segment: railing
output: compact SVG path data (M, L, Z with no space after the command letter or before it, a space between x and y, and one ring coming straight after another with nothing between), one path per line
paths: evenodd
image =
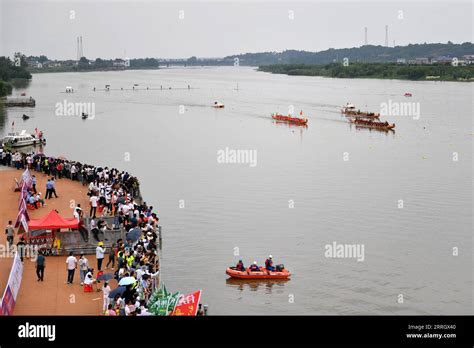
M79 233L82 240L79 242L71 243L67 243L67 241L61 241L63 246L60 251L60 254L67 255L71 250L75 253L84 252L84 254L94 254L98 243L100 241L104 242L104 247L110 247L120 239L125 240L127 232L122 228L114 228L118 222L118 218L111 216L113 217L103 217L97 218L106 222L108 226L112 227L113 229L99 230L96 237L90 227L91 218L87 217L83 219L83 223L79 229ZM162 245L162 226L158 226L157 232L158 238L158 247L161 251ZM62 237L68 236L69 232L65 232Z

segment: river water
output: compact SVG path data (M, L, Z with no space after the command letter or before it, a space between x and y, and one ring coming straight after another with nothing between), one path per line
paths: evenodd
M209 304L210 314L473 314L472 173L472 84L461 83L295 77L257 72L252 68L222 67L218 68L176 68L148 71L36 74L28 86L15 90L15 94L25 91L37 100L37 108L9 108L0 110L0 133L8 132L14 120L16 130L40 128L49 140L44 152L50 155L61 155L84 162L112 166L129 171L140 178L144 199L157 208L163 228L162 276L169 290L187 292L203 288L203 302ZM383 117L396 125L396 133L354 128L337 110L348 101L366 110L379 111L382 103L414 102L420 109L419 115ZM247 282L226 280L225 268L240 258L247 264L255 260L261 263L271 253L276 263L283 263L294 275L288 282ZM86 121L77 116L58 115L57 103L93 103L95 115ZM325 246L334 243L364 246L364 258L329 258ZM271 112L287 113L291 107L297 114L301 109L309 120L308 128L275 123L270 118ZM250 150L253 163L218 163L218 150ZM224 103L225 109L211 108L215 100ZM75 93L64 94L66 86L74 87ZM27 122L20 119L23 112L32 117ZM402 96L407 90L413 94L412 99ZM105 84L110 84L110 91L104 91Z

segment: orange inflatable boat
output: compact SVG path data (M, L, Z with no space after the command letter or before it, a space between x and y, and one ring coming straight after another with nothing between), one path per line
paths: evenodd
M264 267L260 267L260 271L256 271L252 272L247 267L246 271L237 271L234 267L230 267L226 269L226 274L233 278L244 279L288 279L291 275L289 271L285 269L278 271L267 271Z

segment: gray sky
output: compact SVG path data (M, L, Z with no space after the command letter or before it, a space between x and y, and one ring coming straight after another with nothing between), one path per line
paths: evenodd
M144 57L177 58L195 55L199 57L215 57L248 52L277 51L288 49L319 51L332 47L337 48L360 46L364 41L364 26L368 27L368 44L385 44L385 24L389 25L389 44L403 45L408 43L443 42L450 40L457 43L473 40L473 6L470 0L420 1L416 2L400 1L262 1L181 1L145 0L138 1L110 0L81 1L63 0L0 0L0 55L12 56L16 50L28 55L44 54L53 59L76 59L76 37L82 34L84 55L88 58Z

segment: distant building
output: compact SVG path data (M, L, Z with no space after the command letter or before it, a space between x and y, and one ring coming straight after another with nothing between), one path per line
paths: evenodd
M430 62L429 58L421 57L423 58L417 58L408 61L408 64L415 65L430 64Z
M404 58L398 58L397 60L397 64L406 64L407 62L408 61Z
M432 62L438 64L443 64L448 65L452 63L453 59L452 57L446 56L439 56L433 59L432 58Z
M50 68L61 67L61 63L57 61L52 61L48 60L43 63L43 67L48 68Z
M118 58L113 61L113 66L116 67L120 67L124 68L127 67L127 61L126 61L122 59Z
M41 64L38 60L32 59L26 59L26 64L27 62L28 67L35 68L37 68L39 64Z
M466 64L474 64L474 54L470 54L472 55L465 55L463 56L463 60L464 60Z

